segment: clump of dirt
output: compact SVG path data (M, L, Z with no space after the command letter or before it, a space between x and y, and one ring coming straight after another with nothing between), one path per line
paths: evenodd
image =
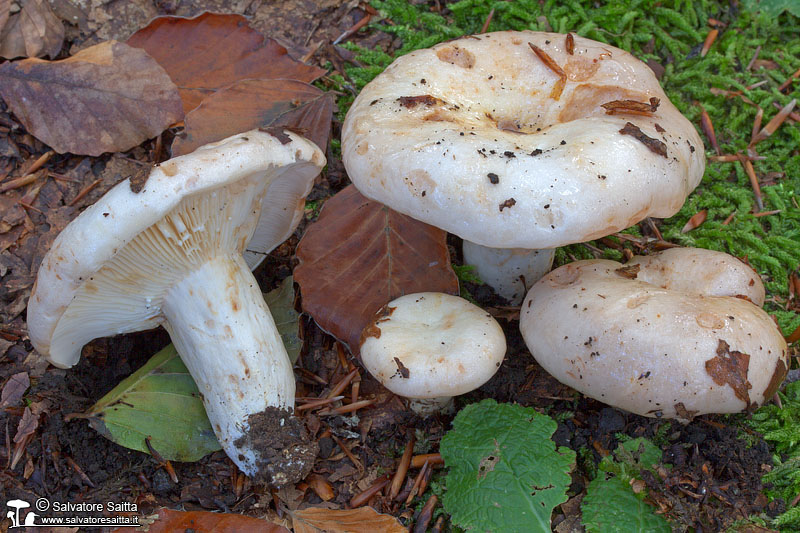
M248 419L249 431L233 443L239 448L244 447L259 451L258 464L260 471L256 482L263 482L275 487L296 483L304 479L309 473L319 452L319 445L310 439L303 422L292 415L291 410L268 407L261 412L250 415Z

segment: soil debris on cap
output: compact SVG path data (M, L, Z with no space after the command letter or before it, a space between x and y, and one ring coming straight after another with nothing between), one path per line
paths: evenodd
M138 194L143 190L152 169L154 165L149 165L144 167L140 167L129 179L129 185L131 192Z
M600 105L606 110L606 114L612 115L619 114L633 114L647 116L652 116L656 111L661 103L658 97L650 97L649 103L641 102L634 100L614 100Z
M373 322L362 331L359 342L359 346L363 344L368 338L373 337L379 339L382 333L380 328Z
M266 128L259 128L259 131L267 133L274 137L283 145L287 144L291 142L291 138L286 134L284 130L289 129L282 126L273 126Z
M499 205L499 209L501 213L502 212L504 208L509 208L515 205L517 201L513 198L509 198Z
M699 411L695 410L688 410L682 402L674 403L674 408L678 417L687 421L691 422Z
M706 371L716 384L721 386L728 385L732 388L737 398L745 402L748 408L751 404L749 392L753 385L747 379L750 355L730 349L730 345L720 338L716 352L716 356L705 363Z
M397 100L401 106L411 109L419 105L424 105L429 107L438 104L444 104L444 101L431 95L419 95L417 96L405 96L397 98Z
M667 149L666 144L658 140L648 136L637 126L629 122L627 122L624 128L618 131L620 134L632 136L641 142L651 151L663 157L667 158Z
M394 360L398 368L398 373L402 378L407 379L410 377L410 372L408 368L404 366L402 362L398 357L394 357Z
M642 265L636 264L634 265L621 267L615 270L615 273L620 276L629 279L636 279Z

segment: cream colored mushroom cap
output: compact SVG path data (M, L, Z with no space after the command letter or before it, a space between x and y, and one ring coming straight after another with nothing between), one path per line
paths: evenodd
M772 397L785 376L788 365L788 349L783 337L773 321L761 308L737 296L745 293L750 278L760 285L760 278L747 277L743 288L734 288L727 294L707 295L709 284L702 280L694 289L685 280L665 288L643 281L664 275L659 260L674 264L674 251L665 258L657 256L625 266L609 260L578 261L558 268L541 279L530 291L521 307L520 329L532 354L543 367L560 381L597 400L642 415L686 419L698 414L738 412L761 405ZM683 251L696 257L703 252L697 250ZM710 252L707 266L713 263L715 252ZM685 276L681 271L673 271L676 278Z
M465 37L401 56L363 89L348 112L342 131L343 160L349 176L361 193L396 210L481 245L498 248L550 248L604 236L627 227L648 216L665 217L675 214L701 179L705 168L704 145L692 124L669 101L649 67L626 51L574 35L574 54L568 53L565 34L508 31ZM601 104L621 99L646 103L655 96L661 103L652 116L626 114L607 115ZM530 43L542 49L565 73L565 86L556 100L551 92L559 78L531 49ZM657 154L635 136L619 133L629 122L637 126L653 145L663 146L664 154Z
M251 268L258 264L266 253L290 236L302 217L304 199L325 162L325 157L317 146L300 136L288 131L277 130L273 133L254 129L204 146L189 154L171 159L154 167L140 190L135 193L128 179L119 183L77 217L58 235L40 267L28 307L28 326L32 344L56 366L69 367L77 362L82 344L93 338L148 329L158 326L164 320L155 301L160 297L144 290L166 289L170 284L168 273L174 265L161 264L161 268L146 270L145 263L156 261L152 256L129 261L112 280L105 280L105 287L116 292L116 296L109 296L107 310L98 317L99 300L91 303L94 319L81 324L80 317L72 317L69 327L58 328L58 324L79 293L100 292L98 280L90 279L141 233L156 224L187 200L218 193L242 196L267 183L264 202L243 198L236 200L249 210L235 215L238 220L228 220L228 229L217 231L198 221L196 227L162 227L164 238L180 246L186 244L187 257L197 253L191 238L211 238L221 242L235 238L237 242L228 244L243 253ZM73 322L87 328L87 333L76 333ZM151 243L155 250L164 250L158 243ZM130 287L122 287L123 282L130 282Z
M402 296L387 304L376 316L376 320L364 330L360 347L361 360L366 369L382 384L396 394L410 398L434 398L460 395L475 389L490 379L501 365L506 349L505 336L497 321L488 313L460 297L434 292L426 292Z
M759 275L753 268L727 253L699 248L676 247L645 256L635 256L624 265L626 269L632 270L639 266L637 280L646 282L667 289L690 292L707 296L730 296L747 299L757 306L763 306L765 299L765 289Z

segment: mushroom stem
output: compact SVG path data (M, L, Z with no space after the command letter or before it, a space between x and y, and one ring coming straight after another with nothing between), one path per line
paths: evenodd
M251 476L262 477L265 464L264 450L253 447L258 437L251 434L253 418L266 411L273 411L274 431L283 432L284 419L290 418L294 402L295 384L292 366L275 324L257 283L241 254L232 253L215 257L199 267L170 289L161 308L167 320L164 325L201 393L209 420L223 449L242 471ZM259 427L259 433L271 429Z
M520 305L528 289L551 269L555 253L555 249L545 249L533 250L517 248L492 248L480 245L465 239L462 248L465 263L474 266L480 279L492 287L496 293L505 298L513 305Z
M455 406L453 397L445 396L446 397L422 398L409 398L409 408L423 418L437 414L453 414Z

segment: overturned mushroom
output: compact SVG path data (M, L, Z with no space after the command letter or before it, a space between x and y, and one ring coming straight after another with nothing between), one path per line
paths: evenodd
M157 165L143 184L123 181L71 222L58 236L41 264L28 308L28 322L32 344L56 366L67 369L78 362L83 344L95 338L164 326L198 386L211 424L225 452L245 473L277 486L303 478L313 463L315 445L304 439L304 427L292 416L295 386L292 366L250 267L291 234L302 216L304 198L326 160L317 146L289 131L249 131L203 147L194 152ZM263 431L281 436L265 447Z
M365 328L361 338L360 353L363 365L380 383L394 393L412 399L411 408L422 416L449 410L452 405L452 397L474 390L490 379L501 365L506 349L505 335L493 317L478 307L459 297L441 293L425 292L401 296L383 307L376 315L374 322Z
M578 261L556 269L534 285L522 305L520 329L533 356L552 376L586 395L613 406L642 415L688 420L697 414L737 412L757 407L772 397L784 378L789 365L787 344L771 317L760 308L765 293L760 278L752 269L729 255L706 250L677 248L646 257L635 258L625 266L609 260Z
M564 34L508 31L461 38L401 56L363 89L349 110L342 131L342 152L348 175L362 194L405 214L458 235L465 240L464 257L499 294L518 304L526 289L550 268L554 247L599 238L634 224L647 216L666 217L675 214L702 177L705 165L703 143L691 123L671 104L648 66L623 50L577 36L568 41ZM537 260L524 260L524 252L541 248ZM507 249L499 252L477 250L481 247Z

